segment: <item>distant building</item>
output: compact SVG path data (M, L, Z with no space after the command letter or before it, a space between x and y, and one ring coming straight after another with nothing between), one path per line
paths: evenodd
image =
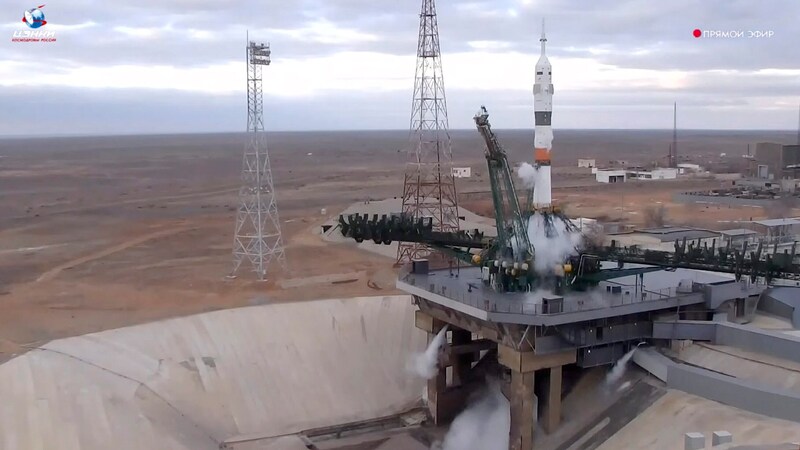
M797 241L800 231L800 219L796 218L781 218L779 219L756 220L751 222L753 229L763 234L766 238L765 242L771 244L776 242L780 243Z
M729 245L733 249L741 249L743 244L749 245L758 241L761 236L759 233L753 230L745 229L734 229L730 230L724 230L720 232L722 236L721 247L725 247Z
M638 169L593 169L597 182L606 183L611 183L624 182L630 180L657 180L676 179L681 169L675 168L657 168L652 170Z
M699 172L703 170L701 166L697 164L685 163L680 163L677 165L679 169L683 169L682 174L684 171L693 172Z
M609 165L613 167L620 167L624 168L629 166L630 165L629 161L625 160L611 160L610 162L609 160Z
M469 167L453 167L452 169L452 173L455 178L467 178L471 177L471 168Z
M780 180L780 187L781 191L786 192L794 193L798 191L798 184L800 184L800 180L794 178Z
M652 180L659 179L676 179L680 170L676 168L657 168L650 170L641 170L627 171L627 179L633 179Z
M620 183L626 181L626 170L600 170L598 169L595 173L596 177L596 181L602 183Z
M757 164L757 169L756 178L764 180L773 178L775 176L770 174L769 170L769 166L765 164L759 164L758 166Z
M587 218L579 217L580 218L569 219L572 224L577 228L582 231L587 231L596 229L600 227L596 219Z
M744 179L734 180L733 185L738 187L754 189L761 191L772 190L776 190L780 188L780 183L770 179L763 179L759 178L751 179L746 178Z
M759 166L763 165L767 166L768 173L767 177L763 176L762 170L760 166L757 175L760 178L768 178L770 174L774 179L778 179L788 177L794 177L795 170L786 167L800 164L800 145L784 145L776 143L759 143L756 145L755 158Z
M593 168L597 167L596 164L596 160L594 159L578 159L578 161L577 166L581 168Z
M710 247L716 239L717 243L721 242L721 234L715 231L695 228L666 226L666 227L643 229L637 229L631 232L616 234L608 234L607 240L614 240L616 245L626 247L635 245L643 249L662 251L674 251L674 245L676 241L682 242L685 238L687 243L692 242L699 246L707 245Z

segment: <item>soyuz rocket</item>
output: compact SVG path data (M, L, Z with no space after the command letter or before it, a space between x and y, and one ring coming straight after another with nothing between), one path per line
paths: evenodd
M551 155L553 132L551 127L553 87L552 80L552 67L546 55L546 39L543 19L542 24L542 32L540 40L541 46L541 55L535 67L536 73L533 89L534 101L535 135L534 144L534 161L538 172L533 195L533 208L549 208L552 202L551 193Z

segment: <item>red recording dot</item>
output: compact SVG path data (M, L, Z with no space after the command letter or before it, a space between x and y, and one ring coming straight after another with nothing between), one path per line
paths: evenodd
M699 29L695 29L693 32L693 36L696 38L700 38L702 34L702 31Z

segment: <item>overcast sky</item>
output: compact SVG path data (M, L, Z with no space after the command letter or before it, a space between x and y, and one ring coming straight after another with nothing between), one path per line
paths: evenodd
M264 72L267 129L280 130L348 129L402 129L408 127L421 0L269 0L236 2L213 0L56 0L42 8L48 23L43 29L57 32L56 43L11 43L13 31L27 29L21 20L24 10L38 4L16 0L4 3L0 21L0 134L89 134L242 131L245 126L245 34L272 44L273 62ZM489 107L496 128L532 128L532 71L537 60L541 17L547 18L548 54L553 66L555 91L553 124L555 128L672 128L672 101L679 102L679 127L706 129L796 129L800 99L800 1L794 0L438 0L438 17L451 128L470 128L472 115L482 103ZM743 32L744 38L692 37L693 29ZM748 38L748 31L773 31L772 38Z

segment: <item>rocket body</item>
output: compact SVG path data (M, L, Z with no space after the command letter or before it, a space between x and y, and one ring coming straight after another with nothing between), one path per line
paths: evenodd
M534 101L535 135L534 146L534 157L535 165L539 172L534 189L533 200L533 208L546 208L552 205L551 168L551 156L553 133L551 125L553 88L552 79L552 67L546 55L546 40L543 23L541 41L541 54L535 68L536 72L533 89Z

